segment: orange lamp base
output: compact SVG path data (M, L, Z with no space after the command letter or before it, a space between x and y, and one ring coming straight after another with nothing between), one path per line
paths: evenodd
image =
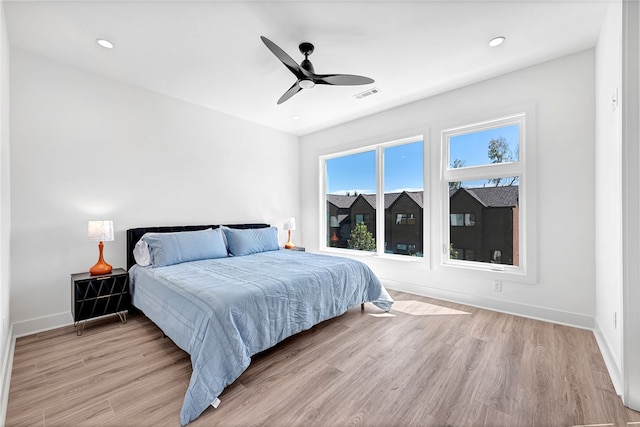
M288 241L285 243L284 248L287 249L291 249L295 247L295 245L291 240L291 230L288 230Z
M112 266L105 262L103 256L103 249L104 245L102 241L98 244L99 250L99 258L96 264L92 267L91 267L89 271L91 275L98 275L109 274L112 270Z

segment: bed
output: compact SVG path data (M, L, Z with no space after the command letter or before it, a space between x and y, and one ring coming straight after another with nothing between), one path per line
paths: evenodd
M278 247L277 229L266 224L242 224L226 226L210 225L138 228L127 230L127 260L133 305L150 319L179 347L190 355L193 371L180 414L180 421L183 426L196 418L210 405L217 406L219 396L227 385L236 380L249 365L252 356L273 346L284 339L326 320L340 315L350 308L369 301L387 312L394 302L374 273L363 263L350 259L282 249Z

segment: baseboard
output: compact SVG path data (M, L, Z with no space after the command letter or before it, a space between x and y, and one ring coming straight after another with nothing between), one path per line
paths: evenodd
M14 338L18 338L24 336L46 331L57 328L71 325L73 322L70 312L66 312L19 322L15 322L12 326L13 328Z
M603 335L596 319L596 326L593 330L596 341L604 360L615 390L617 394L621 396L623 392L623 382L621 373L615 358L614 358L607 340L604 335Z
M3 356L1 369L2 381L0 392L0 425L4 426L5 424L10 386L12 371L13 359L15 347L15 338L13 335L13 325L11 325L8 332L8 344L5 348L5 353Z
M575 313L560 311L542 307L495 299L465 293L418 285L386 279L381 279L387 288L400 291L443 300L514 315L590 330L594 330L594 317Z

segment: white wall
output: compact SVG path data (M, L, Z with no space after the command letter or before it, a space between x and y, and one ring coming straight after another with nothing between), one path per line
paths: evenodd
M105 260L115 267L126 267L125 248L125 229L139 226L214 223L267 222L282 228L282 218L299 215L298 138L226 115L51 61L19 49L13 49L11 61L11 141L12 275L11 304L15 336L70 323L70 274L88 270L98 259L97 245L87 241L87 221L91 219L114 219L115 241L105 243ZM286 235L282 231L280 237L284 244Z
M10 293L11 289L10 260L10 235L11 231L10 202L10 174L9 103L10 96L9 91L9 67L10 62L9 45L4 13L4 3L0 1L0 364L0 373L2 380L0 387L9 385L4 381L10 368L8 364L11 359L9 352L11 347L11 335L9 331L10 318ZM4 420L4 403L7 398L8 388L3 387L0 399L0 406L3 410L0 416L0 420Z
M595 313L596 333L616 389L620 391L622 309L622 185L621 130L621 98L622 94L621 79L621 48L622 6L620 1L610 3L596 48L596 116L595 173L596 265L596 309ZM617 93L618 105L613 109L612 99ZM614 326L614 315L617 321Z
M559 322L592 327L595 308L594 229L594 85L594 50L588 50L368 117L301 138L302 215L305 219L302 230L308 250L319 249L319 154L359 145L359 141L385 141L421 128L428 128L428 173L433 179L429 188L431 224L431 269L404 261L386 261L373 257L364 258L389 287ZM466 271L453 273L439 267L441 242L439 186L440 128L449 123L459 123L467 118L492 119L498 114L510 111L515 114L522 104L535 104L535 129L537 157L537 205L533 206L533 215L537 215L537 279L535 285L513 281L503 282L503 293L493 292L491 277Z

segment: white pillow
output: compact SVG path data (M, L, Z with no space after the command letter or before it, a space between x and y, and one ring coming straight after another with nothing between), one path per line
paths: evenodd
M133 250L133 255L135 260L138 265L143 266L149 266L151 263L151 259L149 250L148 245L145 241L141 239L136 244Z

